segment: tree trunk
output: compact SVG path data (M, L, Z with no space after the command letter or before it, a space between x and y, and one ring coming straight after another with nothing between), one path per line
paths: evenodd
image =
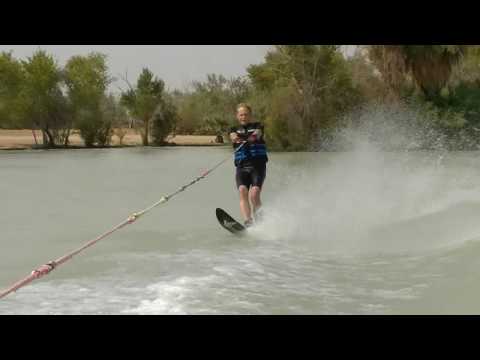
M55 147L55 143L54 138L50 130L48 128L44 130L44 132L47 136L47 142L43 145L47 148L53 148Z
M66 131L66 133L64 139L64 146L67 147L68 147L69 143L69 138L71 131L70 125L69 127Z
M48 143L48 138L46 133L44 129L41 129L42 133L42 145L45 147L47 147Z
M38 143L35 131L35 129L32 129L32 133L34 138L35 144L37 147L38 145Z
M145 125L144 132L142 135L143 139L143 146L149 146L149 132L150 122L148 119L144 121Z

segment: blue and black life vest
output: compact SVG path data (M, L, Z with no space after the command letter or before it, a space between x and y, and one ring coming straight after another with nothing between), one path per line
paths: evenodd
M259 123L251 123L244 126L235 127L231 129L231 133L236 133L241 139L246 141L256 130L260 129L263 134L252 143L247 143L239 150L235 154L235 166L238 167L242 166L261 165L268 162L267 148L264 139L264 127ZM241 144L234 144L234 148L235 150L241 146Z

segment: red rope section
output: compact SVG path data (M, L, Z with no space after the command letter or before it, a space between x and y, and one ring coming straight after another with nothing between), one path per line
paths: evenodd
M88 242L84 245L76 250L56 260L41 266L35 270L28 276L22 280L14 284L0 293L0 299L1 299L12 293L13 293L35 281L49 274L59 266L64 264L75 256L117 231L128 225L132 224L141 217L156 207L167 202L172 198L203 179L219 167L228 160L231 158L229 157L219 163L209 170L205 171L198 177L186 185L182 186L179 190L169 195L164 197L154 204L140 212L134 214L124 221L105 233L94 239ZM235 151L239 151L245 144L243 144Z

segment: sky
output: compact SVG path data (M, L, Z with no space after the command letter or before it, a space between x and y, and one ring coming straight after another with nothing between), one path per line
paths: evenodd
M193 80L204 80L209 73L221 74L227 77L240 76L245 75L248 65L261 63L271 45L0 45L0 51L8 51L12 50L15 57L24 59L40 48L53 55L58 61L63 66L72 55L85 55L93 51L103 53L108 56L108 63L111 75L118 78L125 75L128 70L128 78L131 83L135 82L143 67L147 67L157 76L164 80L168 89L185 89ZM123 80L118 80L113 86L125 88L126 86Z

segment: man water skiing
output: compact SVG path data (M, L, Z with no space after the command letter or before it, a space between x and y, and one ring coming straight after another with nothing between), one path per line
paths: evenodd
M237 108L237 118L239 122L239 126L231 128L230 135L231 140L236 151L235 155L236 177L236 181L240 196L240 209L245 222L245 227L250 227L253 223L253 219L252 215L258 218L259 210L262 206L261 199L261 193L266 175L266 165L268 161L267 149L264 139L264 127L261 123L252 121L252 110L250 106L246 104L240 104Z

